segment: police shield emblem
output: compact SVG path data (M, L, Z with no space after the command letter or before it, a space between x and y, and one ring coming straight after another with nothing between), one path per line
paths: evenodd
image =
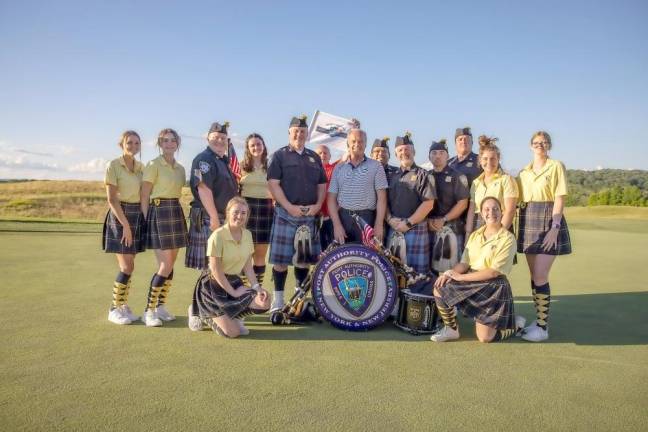
M332 268L328 275L336 299L343 308L353 315L357 317L361 316L369 307L374 297L375 280L373 266L365 263L346 263Z
M198 166L199 168L202 173L206 173L209 171L210 167L210 166L207 162L203 161L198 162Z

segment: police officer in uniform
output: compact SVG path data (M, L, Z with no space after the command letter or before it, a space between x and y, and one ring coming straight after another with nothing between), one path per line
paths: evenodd
M388 145L389 137L385 137L382 139L375 139L373 145L372 144L371 158L378 161L382 164L386 174L387 178L392 174L399 170L394 166L388 164L390 157L389 147Z
M468 188L472 184L473 180L481 174L482 170L478 159L478 155L472 151L473 139L470 127L466 127L456 129L455 136L455 144L457 155L449 159L448 165L466 176L468 181Z
M237 182L229 167L228 151L228 122L221 124L217 122L211 125L207 136L208 144L207 148L196 156L192 162L190 178L190 186L193 197L191 204L190 216L191 226L189 232L189 244L186 254L185 263L186 267L203 270L207 268L208 262L206 255L207 241L211 233L220 227L224 220L227 203L238 194L238 187Z
M432 254L433 262L438 261L443 257L454 264L459 260L464 242L463 238L465 230L465 224L462 215L468 207L470 190L466 176L448 165L448 151L446 140L442 139L437 142L433 141L429 150L429 159L433 166L431 172L435 179L437 198L436 204L428 216L428 223L433 247ZM445 245L441 242L447 239L438 238L444 227L448 227L456 237L456 250L452 251L449 244ZM454 252L454 256L449 255L447 251ZM439 267L434 270L440 271Z
M269 262L274 265L272 270L275 289L274 299L272 305L273 310L280 309L284 303L284 291L287 275L288 265L293 264L297 284L301 285L308 275L309 265L315 263L321 250L316 220L326 196L327 178L320 157L313 151L305 147L308 130L305 116L292 118L288 129L289 145L281 148L273 154L267 170L268 186L276 204L270 240L270 251ZM297 239L298 247L294 247Z
M424 169L417 166L414 161L415 150L413 142L410 138L411 134L407 132L403 137L397 137L395 147L396 155L400 162L400 168L390 175L388 181L388 212L387 221L391 229L387 239L399 232L403 234L406 248L406 263L416 271L424 274L429 270L430 258L430 249L427 222L427 216L432 209L436 198L436 193L434 177Z

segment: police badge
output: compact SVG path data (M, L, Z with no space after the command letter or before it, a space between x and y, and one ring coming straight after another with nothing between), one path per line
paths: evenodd
M208 163L204 161L200 161L198 164L198 166L200 170L203 174L205 174L209 171L210 167L209 163Z

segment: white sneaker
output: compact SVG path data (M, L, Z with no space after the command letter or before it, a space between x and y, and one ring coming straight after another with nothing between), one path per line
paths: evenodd
M275 291L273 300L272 302L270 311L281 310L284 306L284 292L282 291Z
M157 312L157 317L163 321L172 321L176 320L176 317L165 308L167 307L163 304L164 305L159 305L156 310Z
M244 321L241 319L235 319L236 324L237 323L239 327L239 331L240 335L245 336L249 335L250 333L249 329L245 327Z
M204 322L200 317L196 315L192 315L192 306L190 305L188 309L188 326L191 331L201 331L207 327L204 324Z
M516 315L515 318L516 333L515 334L516 336L520 336L523 332L526 323L526 319L522 316L520 315Z
M129 318L131 322L139 321L140 317L136 315L135 315L127 304L125 304L121 306L121 307L123 314Z
M538 326L537 326L534 321L534 325L525 328L522 333L522 339L533 342L538 342L543 341L548 339L548 330L549 329L545 330Z
M152 309L150 309L146 311L145 310L142 320L147 327L158 327L163 325L162 321L157 317L156 310Z
M453 329L445 325L441 330L431 336L430 339L435 342L444 342L459 339L460 335L458 329Z
M109 321L119 325L126 325L131 324L132 321L124 313L121 307L117 307L109 311L108 319Z

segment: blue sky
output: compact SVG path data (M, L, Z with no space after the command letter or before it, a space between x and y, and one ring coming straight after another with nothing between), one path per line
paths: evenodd
M446 2L388 2L368 1L346 2L164 2L128 1L66 2L0 2L0 178L101 178L105 162L119 155L117 138L124 129L136 129L144 139L143 161L158 155L151 143L161 128L174 127L185 137L179 158L186 166L206 142L201 138L211 122L229 120L237 143L251 131L261 132L271 151L285 145L290 116L319 110L360 119L370 139L412 131L419 163L425 161L430 140L446 137L452 141L454 128L470 124L475 134L498 135L506 168L519 168L531 159L528 141L534 130L545 129L554 136L554 157L563 160L569 168L595 169L599 167L648 169L648 25L648 3L640 1Z

